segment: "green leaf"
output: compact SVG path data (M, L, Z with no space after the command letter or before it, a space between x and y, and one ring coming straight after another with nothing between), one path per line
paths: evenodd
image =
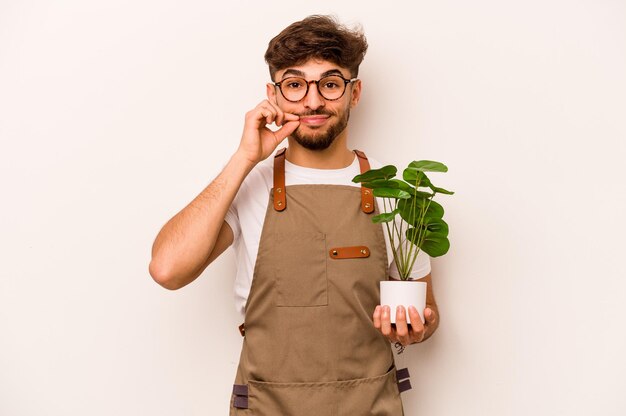
M441 219L444 214L444 208L438 203L428 198L421 197L412 197L409 199L402 199L398 201L398 205L397 207L402 218L406 222L411 225L416 226L420 225L419 222L422 215L426 218L435 219ZM423 210L427 210L424 213Z
M432 232L426 232L426 235L422 244L420 248L432 257L438 257L443 255L447 253L450 247L450 243L446 235L440 233Z
M362 174L356 176L351 180L356 183L363 182L370 182L377 179L384 179L386 180L395 177L398 168L392 165L388 165L378 169L371 169L367 171Z
M362 182L362 186L372 189L381 188L397 188L396 184L390 180L382 179L377 179L370 181L366 182Z
M384 188L397 189L404 191L412 195L415 193L415 188L403 181L398 179L393 179L389 180L383 179L378 179L368 182L363 182L362 186L372 189Z
M429 179L424 172L419 171L408 166L403 172L403 179L407 182L414 186L419 187L431 187L432 184Z
M435 192L443 194L452 195L455 193L453 191L449 191L445 189L433 186L429 187Z
M420 245L418 239L420 238L420 234L416 228L409 228L406 232L406 238L432 257L438 257L446 254L449 249L450 245L447 235L439 233L426 231L425 235L421 234L422 241Z
M414 161L409 164L409 167L422 172L448 172L448 167L441 163L436 161L421 160L419 161Z
M425 217L423 227L427 229L430 232L438 233L447 236L449 232L449 228L447 223L441 218L435 218Z
M415 245L419 247L419 241L417 241L419 237L418 229L414 228L410 228L408 229L407 229L405 234L407 239Z
M421 215L427 201L427 199L418 197L413 197L409 199L403 199L398 201L397 209L399 209L399 213L401 216L401 218L409 224L414 226L418 224L417 223Z
M390 187L396 187L405 191L413 195L415 192L415 188L408 183L402 180L398 179L392 179L388 181L392 184L394 184Z
M400 199L408 199L412 196L407 192L400 189L388 188L375 188L373 191L374 196L378 197L382 197Z
M434 193L423 192L421 191L417 191L413 194L416 196L425 199L429 199L433 197L434 195Z
M413 206L413 202L414 198L411 198L407 200L402 200L398 201L397 208L402 219L406 222L411 225L415 225L418 216L420 211L420 205L418 204L414 211Z
M443 217L444 213L444 209L442 205L433 200L431 200L427 210L425 216L432 218L436 218L440 219Z
M395 218L398 213L398 209L395 209L395 210L389 213L383 213L372 217L372 221L375 223L386 223L391 221Z

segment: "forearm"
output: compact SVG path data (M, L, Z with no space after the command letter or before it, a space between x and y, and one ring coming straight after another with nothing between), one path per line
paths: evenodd
M235 152L220 174L191 202L165 224L157 236L152 248L152 259L150 265L150 273L157 282L168 289L175 289L185 286L196 278L201 272L215 246L216 240L223 223L225 216L243 181L254 165L244 157Z

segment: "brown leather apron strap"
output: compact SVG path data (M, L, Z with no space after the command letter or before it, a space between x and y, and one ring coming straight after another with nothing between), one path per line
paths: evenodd
M277 211L283 211L286 207L285 177L285 154L286 148L283 148L276 153L274 161L273 180L273 191L274 209Z
M409 368L402 368L404 369L397 370L396 374L398 382L398 388L400 393L401 393L408 390L412 388L409 378L410 376L408 369Z
M369 214L374 211L374 197L371 189L361 186L361 198L362 202L361 205L363 213ZM370 165L368 160L365 154L361 151L355 149L354 151L358 158L360 166L361 175L370 169Z
M273 175L273 191L274 209L277 211L283 211L286 207L285 174L285 156L286 148L283 148L276 153L274 162ZM367 214L374 212L374 197L371 189L361 186L361 207L363 212ZM358 158L361 175L370 169L370 164L364 152L355 149L354 152Z

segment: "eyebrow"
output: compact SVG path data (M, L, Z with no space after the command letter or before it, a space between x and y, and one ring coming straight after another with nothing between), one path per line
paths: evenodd
M295 69L287 69L282 75L281 79L285 79L285 77L289 75L301 77L305 78L305 73L302 71ZM320 79L330 75L335 75L335 74L339 75L343 77L343 76L342 72L338 69L333 69L326 71L320 75Z

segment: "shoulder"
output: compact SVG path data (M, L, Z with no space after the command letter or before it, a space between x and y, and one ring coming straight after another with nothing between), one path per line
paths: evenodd
M366 156L370 165L371 170L372 169L378 169L386 165L388 163L384 163L376 157L374 156L375 157L370 156L367 152L363 152Z

